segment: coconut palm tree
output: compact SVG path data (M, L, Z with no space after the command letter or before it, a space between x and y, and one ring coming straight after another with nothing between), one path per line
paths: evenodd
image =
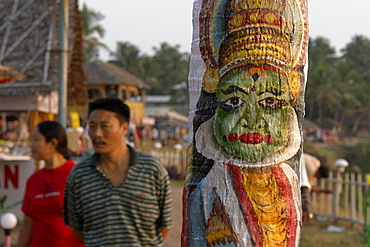
M91 61L98 58L99 54L98 49L103 48L110 52L108 46L100 41L99 39L104 37L105 29L98 23L105 18L101 13L88 8L85 2L82 7L81 16L82 14L82 24L84 40L85 61Z
M323 122L324 117L328 117L328 113L341 108L341 104L340 97L341 93L337 85L340 79L337 71L338 59L336 56L334 48L330 46L329 40L319 37L310 41L309 48L309 68L306 95L306 100L308 112L308 118L313 120L317 119L319 122Z
M142 72L141 69L141 59L142 57L140 53L140 49L135 45L134 45L129 42L123 42L119 41L116 46L116 50L114 54L115 59L109 62L111 62L133 74L140 76Z

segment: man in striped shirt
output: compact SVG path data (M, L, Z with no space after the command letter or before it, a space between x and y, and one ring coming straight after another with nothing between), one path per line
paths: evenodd
M77 236L84 240L87 246L128 246L132 247L151 246L163 246L163 242L172 224L172 214L173 206L168 173L160 161L152 156L137 151L125 144L125 137L127 133L130 116L129 108L121 100L113 98L103 98L90 103L88 112L89 122L89 135L92 141L95 153L89 158L74 167L69 176L66 186L64 204L64 215L65 223L70 226Z

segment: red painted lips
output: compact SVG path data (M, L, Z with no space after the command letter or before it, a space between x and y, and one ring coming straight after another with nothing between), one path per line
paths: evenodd
M253 133L243 133L243 134L239 136L235 133L231 133L228 137L229 141L235 142L235 141L239 140L244 143L249 144L259 144L263 142L263 141L267 143L272 143L273 141L273 136L271 135L266 135L264 136L260 133L255 132Z

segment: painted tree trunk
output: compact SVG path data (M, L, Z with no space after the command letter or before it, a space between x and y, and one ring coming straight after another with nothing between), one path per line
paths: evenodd
M308 25L307 0L195 0L193 12L193 38L191 64L189 76L190 86L190 123L191 143L188 150L188 174L183 196L184 207L183 216L182 246L196 247L209 246L254 246L258 247L277 246L298 247L301 230L301 221L299 175L299 159L302 152L301 122L304 114L304 92L306 81L307 65Z

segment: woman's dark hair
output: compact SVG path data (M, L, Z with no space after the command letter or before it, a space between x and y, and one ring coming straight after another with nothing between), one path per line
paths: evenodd
M91 112L95 110L100 110L98 109L110 111L115 113L117 118L120 122L120 124L131 121L130 120L130 111L129 107L125 104L120 99L116 98L101 98L89 103L88 116L90 116Z
M56 145L56 150L64 156L64 158L68 159L70 158L69 153L69 151L67 145L67 136L66 132L64 128L60 123L53 121L46 121L39 123L36 127L40 133L44 136L47 142L48 142L55 138L58 142L57 147Z

